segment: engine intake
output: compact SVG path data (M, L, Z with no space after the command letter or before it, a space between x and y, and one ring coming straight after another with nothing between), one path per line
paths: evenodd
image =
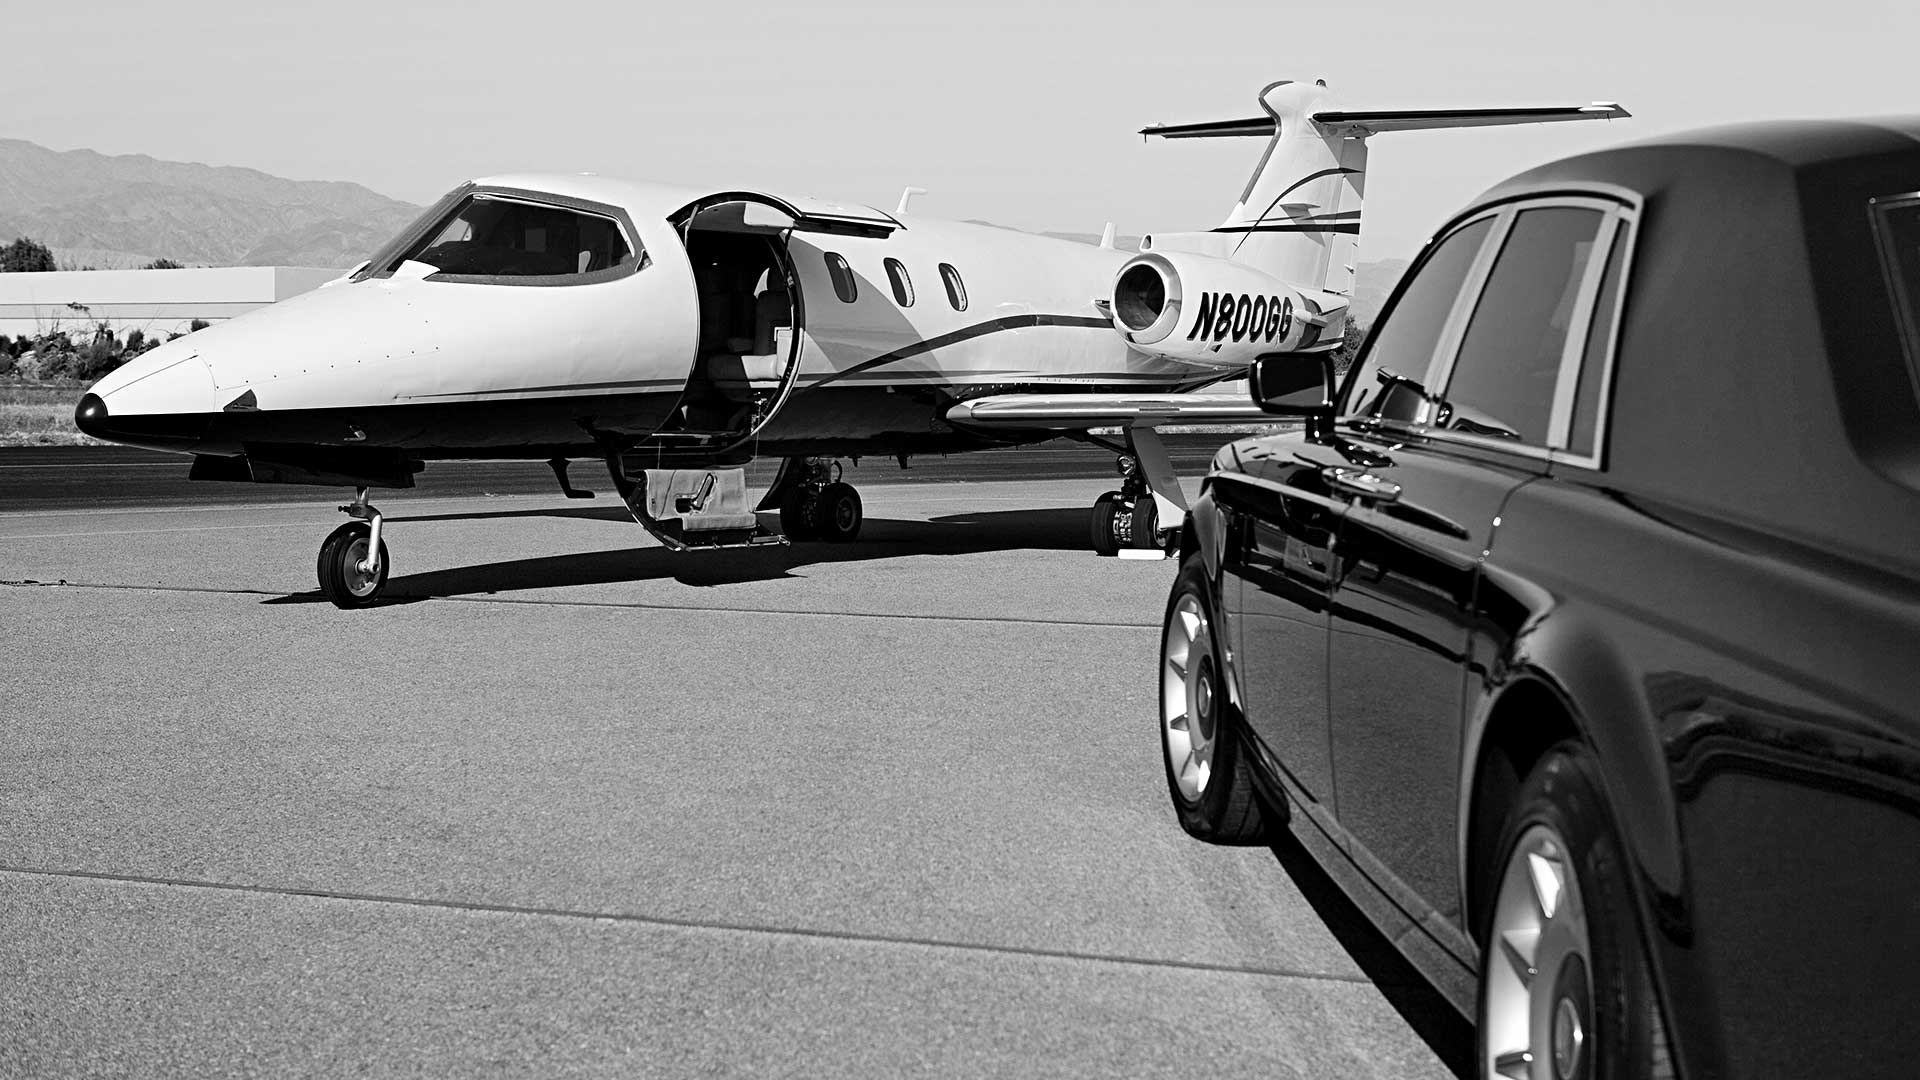
M1299 290L1260 271L1224 259L1183 252L1146 252L1127 262L1116 275L1111 308L1114 327L1136 348L1173 359L1212 367L1241 368L1260 355L1325 347L1321 331L1328 321L1319 315L1333 304L1310 302ZM1328 296L1326 300L1343 305L1344 298Z

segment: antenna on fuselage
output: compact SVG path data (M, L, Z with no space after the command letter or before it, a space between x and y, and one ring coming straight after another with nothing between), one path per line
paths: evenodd
M902 192L895 211L895 216L903 216L908 213L909 205L913 197L918 194L925 194L927 189L915 186L906 186Z
M1109 221L1104 225L1099 244L1100 248L1111 249L1115 248L1116 231L1114 222Z

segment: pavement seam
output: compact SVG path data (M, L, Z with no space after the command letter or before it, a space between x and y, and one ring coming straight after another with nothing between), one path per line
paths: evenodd
M398 606L418 602L433 602L669 611L676 612L769 615L1025 625L1098 629L1160 630L1157 624L1079 620L1056 620L1000 616L935 615L904 613L819 611L815 610L752 608L603 601L520 599L491 596L410 596L396 593L372 608ZM291 601L308 597L314 603L325 602L317 592L287 594L264 590L244 590L155 585L133 585L18 579L0 581L0 587L27 588L52 588L269 597Z
M1286 968L1130 956L1033 947L993 945L929 938L870 934L810 928L791 928L613 912L597 912L493 903L356 893L336 890L207 881L89 871L31 867L0 863L0 873L274 896L309 898L347 902L638 925L667 929L698 930L777 938L791 938L906 947L1038 959L1078 961L1123 966L1358 984L1370 982L1366 977Z

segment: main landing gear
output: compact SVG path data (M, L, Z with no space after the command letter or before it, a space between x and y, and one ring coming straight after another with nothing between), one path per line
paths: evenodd
M841 480L842 471L838 462L820 458L794 458L788 460L785 474L778 486L778 508L783 532L791 540L822 540L830 542L847 542L856 539L863 522L862 502L856 488Z
M368 500L368 488L360 487L353 503L338 508L354 519L334 530L321 545L317 562L317 576L322 593L338 608L365 607L375 600L389 577L390 557L381 535L383 518L380 513Z
M1126 428L1127 453L1118 456L1117 465L1122 478L1121 489L1102 494L1091 508L1091 546L1097 555L1133 558L1163 558L1184 520L1186 505L1170 460L1156 432L1150 428Z

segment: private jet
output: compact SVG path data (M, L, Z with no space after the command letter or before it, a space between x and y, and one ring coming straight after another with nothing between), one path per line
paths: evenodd
M702 191L584 175L508 174L457 187L365 262L318 290L166 343L102 378L77 404L76 426L102 440L191 454L193 479L350 486L349 520L323 541L316 568L322 593L342 608L376 601L392 566L371 488L408 488L431 460L545 460L568 497L591 497L568 480L570 461L599 460L634 519L670 550L724 549L798 541L851 542L860 532L864 506L838 464L843 457L948 454L1072 436L1116 451L1121 479L1092 506L1091 544L1098 553L1161 556L1187 509L1158 428L1161 424L1269 420L1246 395L1206 391L1267 354L1336 350L1345 334L1370 135L1390 131L1627 117L1617 104L1522 109L1341 111L1323 83L1280 81L1263 88L1258 118L1148 127L1140 133L1168 138L1263 137L1267 149L1225 222L1206 232L1145 234L1136 253L1116 249L1110 224L1099 246L910 214L911 187L894 211L753 190ZM749 491L746 465L759 457L781 462L765 489Z

